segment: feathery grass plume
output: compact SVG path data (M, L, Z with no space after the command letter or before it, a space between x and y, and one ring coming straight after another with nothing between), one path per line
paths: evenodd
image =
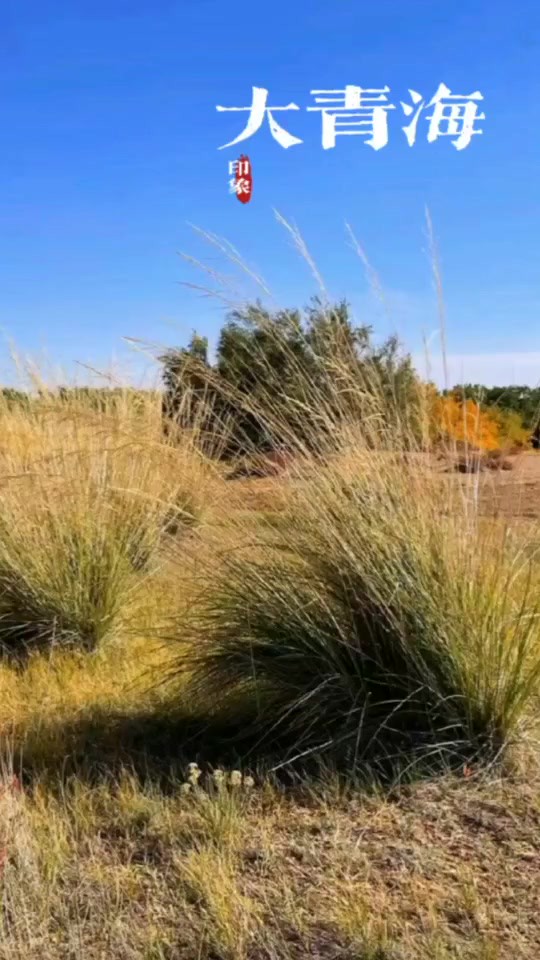
M289 757L328 750L350 764L405 758L414 764L433 757L453 764L472 754L493 758L522 731L537 692L540 673L536 588L530 559L506 532L483 530L477 517L477 477L462 487L441 476L430 450L424 387L412 378L404 392L395 375L402 368L391 358L386 367L369 355L359 358L355 346L333 338L335 325L327 323L324 347L315 354L314 373L303 377L301 394L284 383L279 395L268 389L268 382L240 402L261 420L269 438L286 444L291 456L289 498L278 523L260 524L256 536L238 521L235 548L222 549L211 586L196 614L187 662L179 658L178 671L189 670L194 696L213 713L242 716L247 731Z

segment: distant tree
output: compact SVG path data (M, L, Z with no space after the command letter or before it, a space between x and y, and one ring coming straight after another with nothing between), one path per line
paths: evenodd
M447 391L444 395L435 396L432 414L437 439L446 441L463 442L483 450L495 450L501 445L500 424L497 418L492 415L490 408L479 405L477 401L458 392Z
M208 357L208 343L207 338L201 337L194 331L187 347L168 349L159 359L162 364L162 377L164 388L162 410L165 417L171 419L177 419L181 414L182 403L187 393L195 402L200 400L205 390L207 379L206 375L209 368Z
M260 449L273 445L292 431L307 442L316 419L320 419L317 430L322 430L321 403L336 415L360 415L359 400L366 395L367 381L392 403L404 405L411 401L418 382L410 358L402 354L397 338L391 337L377 347L372 343L372 327L354 325L347 301L329 305L314 297L304 311L287 309L271 312L256 302L229 312L218 340L215 365L210 367L206 340L195 333L187 347L167 351L162 357L164 390L163 411L165 416L185 424L193 421L193 408L186 419L186 396L198 398L206 403L211 399L213 414L234 422L229 451L255 446ZM340 378L347 382L341 390Z

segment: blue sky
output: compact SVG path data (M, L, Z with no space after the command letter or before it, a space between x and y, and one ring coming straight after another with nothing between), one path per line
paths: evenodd
M537 382L540 378L539 270L540 14L537 3L524 0L510 7L497 0L447 3L379 1L371 6L349 0L231 4L208 0L6 0L0 22L0 327L25 353L45 353L69 370L75 360L103 368L113 356L127 358L123 336L165 344L183 343L194 326L214 339L224 315L224 304L181 284L209 282L177 255L181 250L230 275L231 267L189 227L189 223L227 238L265 278L277 303L299 305L317 290L309 269L274 216L275 209L298 225L332 296L348 296L360 321L374 322L379 337L395 327L416 355L424 331L437 355L437 314L425 234L424 208L429 205L441 253L452 378ZM314 103L312 89L343 89L346 84L390 89L389 144L375 152L358 136L338 136L335 149L322 150L320 114L304 109ZM456 94L483 93L484 133L458 152L447 137L427 143L427 119L420 119L417 143L410 148L400 127L406 122L399 104L410 87L430 99L442 81ZM217 149L240 133L247 114L216 112L216 105L248 106L253 85L268 88L270 105L298 104L302 110L275 116L304 143L286 150L273 140L267 125L237 148ZM254 177L253 199L246 206L228 193L228 165L242 150L250 155ZM384 284L389 316L379 307L344 228L348 221ZM8 379L7 347L1 345L0 376ZM254 287L245 276L240 295L252 295ZM137 354L128 362L137 374L144 362Z

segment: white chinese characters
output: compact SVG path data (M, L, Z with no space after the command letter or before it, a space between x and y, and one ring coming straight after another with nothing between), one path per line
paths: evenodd
M451 142L457 150L462 150L470 144L473 135L483 134L483 130L475 128L475 121L485 119L485 113L478 113L478 101L484 100L479 90L467 96L452 95L447 85L441 83L436 93L426 106L433 107L432 113L426 117L429 123L427 137L428 142L433 142L441 136L451 136L455 138ZM409 90L413 106L402 102L401 105L406 116L412 116L411 122L403 128L410 146L415 144L419 119L426 105L421 95L415 91Z
M311 92L319 106L307 107L308 111L322 111L322 145L324 150L335 147L337 135L367 135L365 142L376 151L387 145L388 138L387 111L396 108L387 102L388 86L381 90L363 89L358 86L348 85L342 90L315 90Z
M251 193L251 183L248 176L250 169L249 161L241 159L229 162L229 192L232 194L247 195Z
M301 109L293 103L283 107L267 107L268 90L254 86L252 90L253 95L251 107L230 107L216 106L217 111L222 112L249 112L248 120L244 129L236 138L220 147L219 150L234 145L248 138L259 130L267 116L271 133L275 140L285 149L301 143L303 141L289 133L273 118L273 113Z
M322 145L324 150L333 149L339 136L358 136L376 152L389 143L389 112L397 109L389 100L390 87L386 86L378 89L347 85L343 89L311 90L316 106L307 106L307 112L321 113ZM420 130L425 129L427 142L432 143L442 137L450 137L452 145L460 151L469 146L473 137L484 133L477 123L486 118L478 104L484 99L479 90L467 95L455 94L441 82L435 94L428 102L416 90L409 90L411 103L401 102L402 111L409 122L401 128L410 147L416 143ZM252 137L267 121L272 136L285 150L304 141L287 130L274 118L274 113L300 110L299 106L292 102L285 106L268 106L268 89L253 86L251 107L216 106L217 112L248 112L245 128L232 140L217 149L224 149Z

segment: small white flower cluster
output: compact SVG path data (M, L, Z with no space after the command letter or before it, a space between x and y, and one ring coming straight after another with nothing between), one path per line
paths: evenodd
M227 786L234 788L242 787L247 790L253 788L255 783L253 777L248 775L243 775L240 770L234 769L227 775L222 769L216 769L213 774L213 779L214 783L218 789L222 789Z
M247 791L251 790L255 784L254 778L249 775L243 775L241 771L236 769L228 773L218 768L213 773L211 778L214 786L218 792L222 792L228 788L233 790L241 788ZM187 775L186 782L182 783L181 791L186 794L198 787L202 772L197 763L189 763L187 770Z

